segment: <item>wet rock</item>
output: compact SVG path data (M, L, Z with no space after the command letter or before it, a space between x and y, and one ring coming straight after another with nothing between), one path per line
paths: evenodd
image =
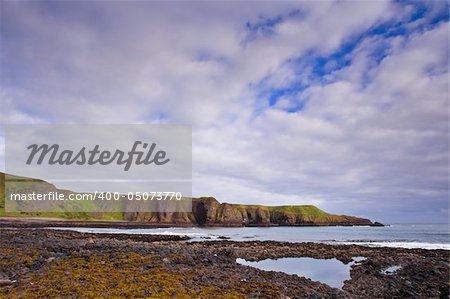
M180 242L178 238L168 240L166 236L136 237L102 234L97 235L69 232L18 229L14 230L2 229L0 238L0 279L11 281L15 279L22 283L0 289L0 298L23 297L32 294L46 294L51 297L50 291L63 291L64 281L77 288L76 297L87 297L95 293L96 285L85 283L90 280L98 281L100 286L111 283L103 292L109 292L110 297L124 297L126 293L131 297L158 296L169 290L180 297L191 297L214 298L213 294L233 294L248 298L356 298L448 298L448 284L449 270L448 251L438 250L375 248L352 245L330 245L315 243L296 243L265 241L235 242L231 241ZM296 276L274 271L268 272L235 264L236 257L252 261L270 258L293 257L336 258L342 261L349 261L358 256L363 256L367 260L351 265L351 279L346 281L342 290L332 288L322 283ZM402 269L390 275L382 275L380 271L394 265L401 265ZM202 292L212 291L208 294L201 296L195 291ZM133 290L139 290L140 294L129 295ZM139 277L145 277L145 283L139 282ZM94 241L86 247L86 240ZM124 284L122 288L111 284ZM46 277L59 277L50 280ZM150 286L155 280L155 287Z
M50 257L46 259L46 262L49 263L53 262L55 259L55 257Z
M15 280L1 279L0 280L0 287L9 286L15 283L16 282Z

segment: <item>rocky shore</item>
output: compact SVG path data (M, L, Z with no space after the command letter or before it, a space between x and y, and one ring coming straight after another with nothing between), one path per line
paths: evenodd
M75 232L25 228L0 228L0 298L218 298L417 298L448 298L449 280L449 252L444 250L399 249L393 248L374 248L351 245L339 246L314 243L292 243L265 241L243 242L222 241L186 242L186 237L149 235L141 236L106 234L88 234ZM348 264L356 256L366 257L364 261L351 265L351 279L346 281L342 289L332 288L325 284L302 277L273 271L265 271L237 264L236 257L254 261L268 258L293 257L308 257L324 259L335 258ZM393 273L383 273L382 269L399 264L401 269Z

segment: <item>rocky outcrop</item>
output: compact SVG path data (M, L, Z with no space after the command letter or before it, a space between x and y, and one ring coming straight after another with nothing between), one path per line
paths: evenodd
M268 226L277 225L281 226L332 225L374 225L378 226L383 224L377 223L373 223L368 219L342 215L335 215L327 213L312 205L292 206L278 206L244 205L221 203L213 197L192 198L192 210L184 212L125 212L121 218L115 220L122 220L159 225L182 226ZM34 190L40 190L43 192L55 191L69 193L70 191L58 189L53 185L42 180L12 176L8 175L8 181L28 182L27 186L32 186ZM65 218L76 219L107 219L108 213L66 213L62 214ZM5 174L0 172L0 213L4 208L4 194ZM23 215L32 217L39 216L39 213L22 213ZM165 210L161 206L159 210ZM54 205L50 200L48 203ZM20 191L24 191L22 186Z
M271 226L275 225L284 226L302 226L315 225L319 226L336 225L373 225L373 223L368 219L342 215L335 215L327 213L314 206L309 205L301 206L274 206L240 205L225 203L219 203L214 197L208 197L204 198L192 198L192 213L125 213L124 219L129 221L148 222L162 224L205 226Z

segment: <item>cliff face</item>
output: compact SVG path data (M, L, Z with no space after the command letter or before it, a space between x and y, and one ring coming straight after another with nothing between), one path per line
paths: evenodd
M321 210L314 206L307 205L303 206L279 206L235 205L237 204L220 203L213 197L206 198L194 198L192 201L192 213L125 213L125 219L131 221L149 222L165 224L204 226L263 226L278 225L283 226L306 225L372 225L373 223L368 219L350 216L329 214Z
M17 215L26 216L39 216L58 217L74 219L109 219L122 220L180 226L263 226L278 225L283 226L306 225L374 225L371 221L367 219L349 216L332 215L321 210L314 206L309 205L297 206L277 206L243 205L220 203L213 197L192 198L192 212L167 212L159 213L143 212L111 213L51 213L48 215L44 213L22 213ZM4 208L4 191L5 174L0 172L0 216L5 215ZM14 177L21 180L35 181L47 191L65 191L58 189L53 185L40 180L18 177ZM11 214L11 216L17 216L16 214Z

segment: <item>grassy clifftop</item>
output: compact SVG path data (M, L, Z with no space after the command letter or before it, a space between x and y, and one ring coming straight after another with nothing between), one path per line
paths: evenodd
M5 213L5 174L0 172L0 216L29 217L46 217L70 219L91 220L122 220L170 224L177 225L226 226L245 226L252 225L257 226L280 225L292 226L293 225L372 225L371 221L367 219L343 215L334 215L326 212L312 205L276 206L250 205L219 203L214 197L197 198L193 198L192 205L192 213L118 213L102 213L66 212L62 210L58 212L12 213ZM20 177L16 177L7 175L8 182L12 180L31 182L38 182L42 184L45 191L53 191L70 192L58 189L53 185L41 180Z
M86 220L93 219L114 220L123 218L122 213L105 213L101 214L97 213L73 212L68 212L61 210L54 212L11 212L5 213L5 182L7 180L9 188L13 188L19 191L25 192L23 183L35 183L34 188L44 192L57 191L63 193L71 192L70 191L58 189L53 185L42 180L38 179L11 175L0 172L0 217L41 217L50 218L73 219ZM75 205L78 203L72 203Z
M313 205L293 205L275 206L253 205L249 205L237 204L233 206L235 206L238 208L243 208L247 209L249 208L253 209L264 208L268 209L272 213L280 212L285 213L291 213L297 215L307 216L322 217L330 215L326 212Z

